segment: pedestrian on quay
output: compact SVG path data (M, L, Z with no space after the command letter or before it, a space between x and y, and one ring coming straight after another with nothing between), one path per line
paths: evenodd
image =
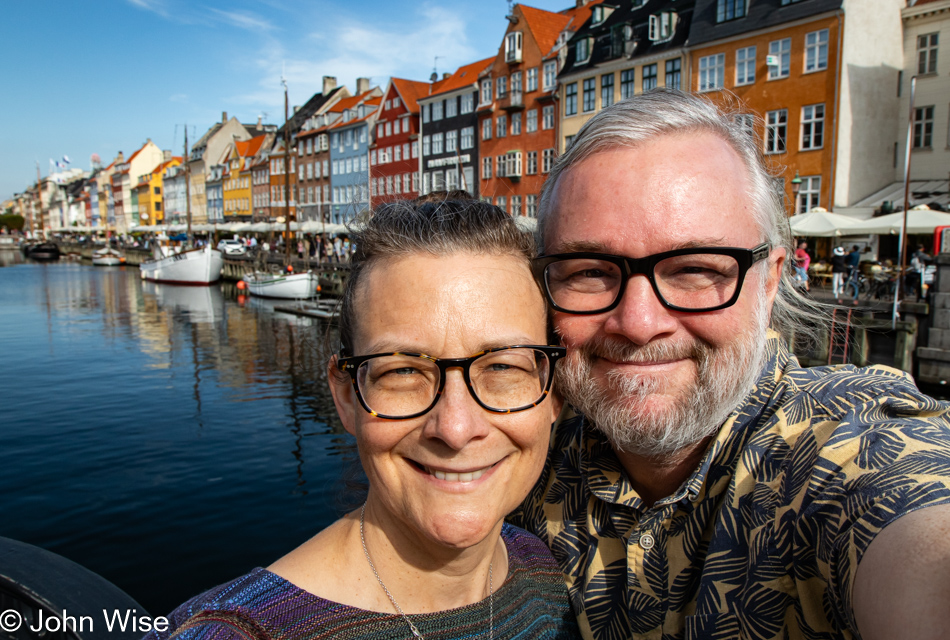
M276 562L191 599L169 615L170 629L148 633L144 640L363 639L416 638L430 640L495 639L571 639L580 636L560 570L543 541L503 520L527 495L544 467L551 427L562 405L550 391L555 365L565 348L548 344L547 308L530 266L535 244L502 209L476 199L416 205L404 202L380 205L357 234L356 250L340 307L340 352L329 361L327 379L343 427L354 436L369 487L360 506Z
M916 295L916 299L919 303L923 297L924 276L928 265L932 262L931 256L926 253L924 245L919 244L916 251L912 255L906 280L910 293Z
M550 172L539 198L539 233L544 246L535 266L553 309L553 328L569 354L557 371L557 387L572 408L555 426L545 473L513 520L546 540L560 564L585 638L719 638L946 639L950 614L950 405L920 393L909 374L885 366L802 368L781 337L795 332L799 338L829 317L790 282L793 245L786 214L756 140L738 118L700 95L659 88L613 104L590 118Z
M811 257L807 252L807 241L800 241L794 255L795 262L794 266L800 285L806 292L810 290L809 283L808 269L811 261Z
M844 247L839 246L834 249L831 261L832 267L832 284L833 294L838 304L842 304L841 296L844 291L845 275L848 271L848 267L846 263L846 253Z
M855 244L852 248L851 252L847 255L847 263L850 269L857 269L860 263L861 257L860 247Z

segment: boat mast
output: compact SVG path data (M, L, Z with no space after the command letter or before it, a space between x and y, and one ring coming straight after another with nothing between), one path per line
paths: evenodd
M190 203L190 177L188 151L187 123L186 122L184 136L184 162L185 168L184 175L186 190L186 208L187 230L187 247L191 249L192 239L192 219Z
M39 227L40 235L45 239L46 236L45 231L45 223L42 205L42 184L39 163L37 160L36 164L37 174L37 199L39 203Z
M285 181L284 189L285 215L285 265L291 265L291 249L289 197L290 193L289 184L290 177L289 148L289 136L288 115L289 111L288 90L286 80L282 77L281 82L284 88L285 115L284 134L284 153L285 165L284 169Z

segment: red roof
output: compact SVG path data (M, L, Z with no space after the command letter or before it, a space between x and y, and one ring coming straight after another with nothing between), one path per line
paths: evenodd
M437 84L430 95L436 95L456 90L472 84L477 83L478 75L487 68L494 62L495 58L494 56L461 67L454 72L450 77Z
M257 155L267 135L265 134L243 141L236 141L235 144L239 156L247 158Z
M573 31L577 30L587 21L591 14L593 7L604 1L602 0L592 0L583 6L579 7L571 7L559 12L572 18L569 28Z
M407 109L410 113L415 114L419 113L418 99L423 98L431 94L440 83L431 84L427 82L416 81L399 78L392 78L391 83L395 88Z
M521 11L536 42L543 56L547 54L555 45L559 34L571 23L574 16L560 13L555 13L523 5L517 5Z

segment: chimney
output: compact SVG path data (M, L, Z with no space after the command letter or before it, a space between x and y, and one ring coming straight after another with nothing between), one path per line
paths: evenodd
M451 75L451 73L447 72L443 72L442 77L443 81L444 80L448 79Z
M326 96L337 87L337 81L336 77L330 76L323 76L323 87L322 92L324 96Z
M357 78L356 85L356 94L359 95L368 91L370 87L370 78Z
M124 162L124 155L122 151L119 151L116 158L115 163L120 164Z
M257 120L256 128L259 132L262 128L262 116L259 116Z
M163 150L163 162L167 162L171 160L173 156L172 155L172 151L170 150Z
M293 106L293 113L295 114L299 111L300 107L299 105L295 105L297 106Z
M222 124L227 123L228 119L228 115L226 111L223 111L222 114Z

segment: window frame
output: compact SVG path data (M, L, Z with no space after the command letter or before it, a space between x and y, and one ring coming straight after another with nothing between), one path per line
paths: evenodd
M736 69L735 86L742 86L754 84L756 76L756 66L757 48L754 44L749 46L737 49L735 53L736 57L736 61L735 65Z
M829 33L829 29L822 29L817 31L806 33L805 39L804 72L811 73L826 70L828 66L828 55ZM809 40L814 35L815 41L810 43ZM824 40L821 39L823 34Z
M725 66L725 52L707 55L699 58L699 64L698 89L699 93L720 90L724 89ZM716 74L711 83L709 78L710 74Z
M777 56L779 59L779 66L768 66L767 80L778 80L790 77L791 59L791 38L784 38L779 40L770 41L769 45L768 56ZM778 69L774 74L773 69ZM783 46L787 44L787 49Z
M765 154L777 154L786 153L788 148L788 109L778 109L766 112L766 116Z
M800 150L805 151L823 149L824 129L826 112L824 102L811 105L806 105L802 107L800 132ZM814 143L817 137L818 143Z

